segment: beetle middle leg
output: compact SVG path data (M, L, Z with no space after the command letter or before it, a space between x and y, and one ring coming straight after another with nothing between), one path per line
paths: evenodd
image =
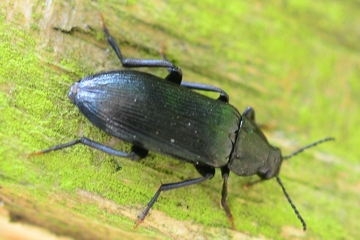
M211 85L195 83L182 81L182 79L177 79L177 76L173 73L171 68L168 68L169 74L165 79L175 83L179 84L184 87L191 89L198 90L214 92L220 93L220 97L217 99L228 103L229 101L229 96L225 91L220 88ZM162 56L165 61L169 61L166 56L164 46L162 43L161 53Z
M143 221L156 201L162 191L166 191L175 189L195 184L200 183L204 181L212 178L215 174L215 170L213 167L204 165L194 164L194 165L197 170L202 176L203 177L192 179L186 180L181 182L162 184L157 191L148 204L144 211L139 215L137 220L135 224L135 228L137 228Z
M220 98L219 96L218 100L228 103L229 101L229 96L225 91L220 88L211 85L196 83L182 81L181 84L181 86L191 89L198 90L214 92L220 93Z
M169 74L165 79L172 81L172 82L180 84L180 83L182 79L182 73L181 69L166 59L164 60L137 59L123 58L121 51L117 44L110 34L108 29L106 26L103 15L101 13L102 23L103 29L106 36L108 42L115 52L121 63L123 67L129 68L146 67L161 67L166 68L168 69L170 73Z
M139 160L146 157L149 151L145 149L137 146L133 145L130 153L128 153L118 150L112 148L104 145L100 143L96 142L85 137L63 144L54 146L50 148L30 154L29 157L46 153L66 148L73 146L77 144L82 144L99 150L115 156L126 158L133 160Z
M223 180L222 192L221 193L222 197L221 200L221 204L231 224L231 228L235 230L234 219L231 213L226 200L227 196L227 182L229 175L230 170L229 169L227 166L221 168L221 172Z

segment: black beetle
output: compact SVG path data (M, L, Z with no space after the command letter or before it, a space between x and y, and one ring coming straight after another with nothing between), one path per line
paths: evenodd
M215 173L215 168L220 168L223 180L222 196L221 203L234 229L233 218L227 205L227 182L230 170L240 176L247 176L257 174L263 181L275 177L282 188L285 195L303 226L305 231L306 224L293 204L285 190L278 175L282 161L310 147L334 138L326 138L300 149L288 157L282 157L280 149L270 145L265 136L255 122L255 114L253 109L248 107L242 115L229 102L228 94L221 89L208 85L192 83L182 81L182 73L180 69L166 59L162 60L123 59L120 49L110 34L101 15L104 31L109 43L116 53L121 62L123 67L163 67L168 69L169 73L165 80L156 76L146 73L132 70L123 70L104 72L85 77L71 86L68 97L93 124L102 130L115 137L133 144L131 152L127 153L108 147L84 137L74 141L31 154L31 156L65 148L80 143L116 156L137 160L141 159L147 156L149 150L167 155L193 164L202 177L175 183L162 184L145 209L138 217L135 227L139 225L144 219L162 191L174 189L202 182L213 177ZM192 91L192 89L216 92L220 93L220 97L216 100Z

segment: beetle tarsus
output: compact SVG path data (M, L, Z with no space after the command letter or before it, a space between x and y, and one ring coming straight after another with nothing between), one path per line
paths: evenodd
M141 219L139 216L138 218L135 222L134 230L135 230L140 226L138 225L142 224L144 219Z
M40 155L44 154L44 152L42 151L37 151L39 152L35 152L28 155L28 159L29 158Z
M248 189L256 184L260 183L261 182L265 180L263 179L258 179L258 180L251 182L249 182L245 184L244 184L243 188L244 186L244 189Z

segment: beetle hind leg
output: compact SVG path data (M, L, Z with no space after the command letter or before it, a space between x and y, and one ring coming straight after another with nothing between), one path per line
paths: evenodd
M123 58L121 51L119 47L114 39L111 35L105 23L105 21L103 16L101 13L102 24L103 30L107 38L108 42L115 52L121 63L123 67L131 68L144 67L158 67L167 68L170 72L168 76L166 79L174 82L180 84L182 77L182 73L181 69L169 61L165 59L166 60L159 60L137 59Z
M117 150L94 141L85 137L63 144L54 146L50 148L30 154L29 157L31 157L58 150L66 148L73 146L77 144L82 144L90 147L107 153L111 155L114 155L120 157L127 158L133 160L139 160L146 157L149 151L145 149L134 145L133 146L130 153L122 152L124 151Z

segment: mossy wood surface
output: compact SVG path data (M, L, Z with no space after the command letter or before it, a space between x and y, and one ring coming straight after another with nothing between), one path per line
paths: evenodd
M5 0L0 3L0 215L0 238L10 238L5 232L11 225L3 225L8 220L39 226L59 236L78 239L358 239L360 226L358 218L360 198L360 113L359 109L360 97L360 3L356 1L173 1L34 1ZM90 124L69 101L67 93L71 84L89 74L120 68L120 63L106 41L101 26L100 12L104 14L109 30L121 47L125 57L159 59L161 45L165 45L168 58L182 68L185 80L214 85L222 88L229 93L231 103L242 112L248 105L255 108L257 121L263 128L270 142L282 149L284 156L302 146L327 136L335 137L337 141L327 143L302 153L283 164L280 176L293 201L308 224L308 230L304 233L299 222L274 179L244 190L244 183L257 180L257 176L245 178L230 174L228 202L235 219L236 230L231 230L230 225L220 205L220 196L222 181L219 170L213 179L198 185L163 193L142 225L137 230L133 229L135 219L162 183L174 182L199 176L191 165L153 153L140 163L119 158L82 146L78 146L28 159L29 153L84 136L125 151L129 151L130 145L110 137ZM143 69L159 76L167 76L165 69Z

